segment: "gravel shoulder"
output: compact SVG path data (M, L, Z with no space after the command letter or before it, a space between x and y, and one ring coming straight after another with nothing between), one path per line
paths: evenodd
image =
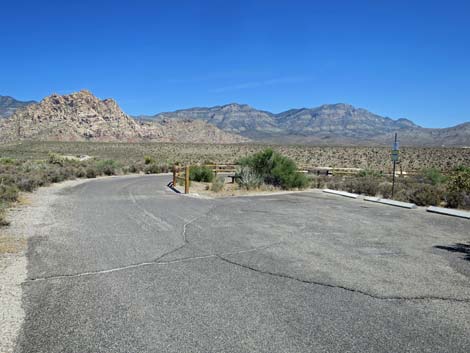
M0 319L0 352L5 353L13 352L18 334L24 319L24 311L22 307L22 286L27 276L27 241L32 237L47 234L47 230L49 219L50 206L54 203L58 193L66 188L77 186L88 180L72 180L42 188L31 194L22 195L21 201L13 208L8 211L8 218L11 222L11 226L0 229Z

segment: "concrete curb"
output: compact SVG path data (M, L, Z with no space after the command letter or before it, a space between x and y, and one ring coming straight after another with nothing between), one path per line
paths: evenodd
M366 201L378 203L398 207L410 209L416 209L417 207L415 204L393 200L387 199L382 199L375 197L365 197L364 200Z
M345 197L357 199L359 195L347 192L340 191L328 189L323 189L323 192L336 195L343 196Z
M430 206L425 210L432 213L436 213L446 215L463 218L468 219L470 219L470 212L445 208L433 206Z

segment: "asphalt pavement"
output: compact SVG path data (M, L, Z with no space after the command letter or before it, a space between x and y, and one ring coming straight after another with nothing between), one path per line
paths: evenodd
M457 251L470 241L470 224L468 220L427 213L422 209L408 210L325 194L317 191L278 195L205 199L176 194L166 187L169 176L141 176L94 180L60 191L37 235L28 240L28 278L23 285L23 307L26 315L15 352L71 353L222 352L466 352L470 350L470 262L467 254Z

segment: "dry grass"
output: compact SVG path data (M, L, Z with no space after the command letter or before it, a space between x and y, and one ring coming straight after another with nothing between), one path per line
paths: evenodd
M23 239L19 239L9 235L0 233L0 255L3 254L8 254L17 253L23 251L26 247L26 241Z

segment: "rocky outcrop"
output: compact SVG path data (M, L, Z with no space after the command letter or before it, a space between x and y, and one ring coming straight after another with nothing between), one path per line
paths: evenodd
M171 141L229 143L243 142L247 139L220 130L213 126L200 122L189 121L155 122L147 122L139 123L124 113L113 99L100 100L89 91L84 90L68 95L60 95L54 94L44 99L39 104L27 106L16 111L10 118L0 121L0 141L9 142L26 139L30 140L91 141L120 141L124 142L149 140L166 142Z

